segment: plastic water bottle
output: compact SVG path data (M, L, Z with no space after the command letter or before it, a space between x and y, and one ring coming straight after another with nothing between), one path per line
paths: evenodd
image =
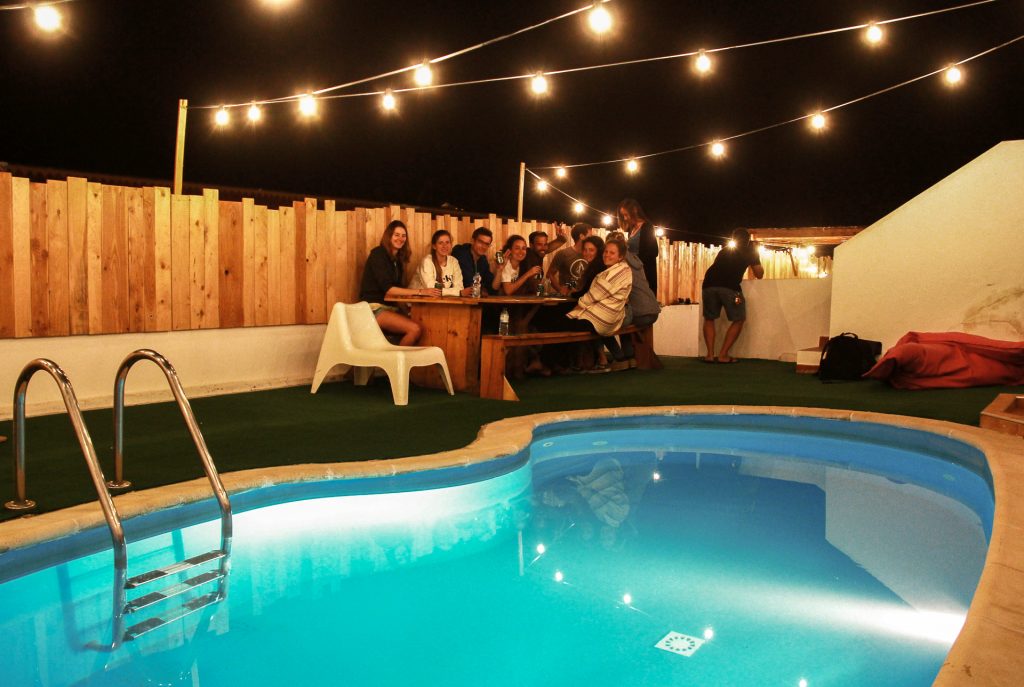
M482 278L479 272L476 272L473 277L472 284L472 298L480 298L481 294Z
M504 336L509 335L509 324L510 320L509 313L507 308L503 308L499 317L499 321L498 334Z

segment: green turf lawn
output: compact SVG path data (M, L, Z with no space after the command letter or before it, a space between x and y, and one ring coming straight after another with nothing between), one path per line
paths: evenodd
M370 387L356 388L349 382L327 384L314 396L306 386L192 400L193 409L220 472L295 463L353 461L424 454L463 446L471 442L483 424L506 417L549 411L607 407L694 404L776 405L864 410L931 418L977 425L980 411L999 393L1019 392L1019 387L988 387L950 390L896 391L877 381L823 384L815 377L795 374L793 364L750 360L731 366L702 364L696 359L664 358L665 370L654 372L634 370L607 374L528 379L513 384L522 400L517 403L483 400L463 393L450 397L440 391L412 388L408 407L394 407L387 381L379 377ZM141 489L203 476L200 464L177 409L173 402L126 408L126 477ZM28 419L27 426L27 495L38 502L40 513L96 499L66 414ZM112 412L108 409L84 413L106 475L112 476ZM9 459L0 462L0 501L15 495ZM11 422L0 423L0 434L11 436ZM0 454L11 456L11 441L0 445ZM0 511L0 520L13 515Z

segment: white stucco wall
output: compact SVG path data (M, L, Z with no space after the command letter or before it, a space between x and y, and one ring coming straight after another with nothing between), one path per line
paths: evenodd
M9 419L12 415L14 385L23 366L34 358L51 358L67 373L82 408L108 407L112 405L113 387L116 370L126 355L139 348L151 348L164 355L175 368L187 395L194 397L303 384L311 381L326 325L287 326L133 334L80 336L0 340L0 419ZM158 366L141 360L132 369L126 383L126 402L130 404L173 399ZM64 411L56 383L44 372L37 372L29 384L27 411L29 415Z
M971 333L1003 340L1024 341L1024 141L1010 141L999 144L838 247L835 253L830 335L851 331L864 338L880 340L886 348L908 331Z

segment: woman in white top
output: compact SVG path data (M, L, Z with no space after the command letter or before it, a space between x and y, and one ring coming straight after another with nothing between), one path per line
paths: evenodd
M496 269L492 288L503 295L509 296L515 294L526 285L528 281L540 274L543 269L539 266L533 266L520 275L520 265L527 255L527 244L525 239L518 235L510 235L506 242L503 251L505 262L501 269Z
M472 287L463 288L463 277L458 260L451 256L453 243L451 234L446 230L441 229L432 234L430 255L425 256L413 278L413 285L418 288L440 288L443 296L469 296L472 292Z

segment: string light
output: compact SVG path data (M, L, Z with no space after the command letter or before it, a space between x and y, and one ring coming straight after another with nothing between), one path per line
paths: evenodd
M631 605L633 600L633 596L629 593L625 593L622 597L622 602L626 605Z
M227 126L230 122L230 116L229 111L223 107L216 111L214 119L216 125L221 127Z
M723 158L726 152L726 148L724 144L720 141L716 141L711 144L710 149L710 154L715 158Z
M397 107L397 102L395 97L389 88L382 97L381 104L382 108L386 111L394 111Z
M306 117L311 117L317 114L317 100L310 94L305 94L299 98L298 103L300 113Z
M727 247L731 249L735 249L737 245L736 241L734 239L730 239L727 243Z
M52 33L58 31L62 25L62 16L58 9L50 5L43 5L34 8L33 12L34 20L38 28L45 32Z
M944 78L947 84L951 86L955 86L960 84L963 78L962 70L956 65L951 65L944 70Z
M537 73L531 80L531 89L534 94L539 95L547 94L549 88L548 81L542 73Z
M254 123L259 122L262 118L262 109L256 104L254 103L250 105L247 111L247 117L250 122Z
M558 167L555 171L556 176L561 179L566 178L567 174L567 170L563 167Z
M712 68L712 60L706 53L704 50L700 50L694 61L694 67L699 74L706 74L710 72Z
M593 32L599 35L606 33L611 29L613 22L612 16L601 4L600 0L598 0L594 5L588 17L589 26Z
M421 87L426 87L431 85L433 81L433 74L428 62L424 62L415 68L414 75L414 80L417 85Z
M584 209L584 204L580 202L576 202L573 207L575 214L579 215L583 213L585 208Z
M639 168L639 164L636 159L630 158L626 163L626 168L629 173L634 174L638 172Z
M536 191L543 193L547 191L549 186L548 182L542 179L539 179L536 184Z
M880 44L884 37L884 33L880 26L879 26L874 22L870 22L865 32L865 40L870 44L875 45Z
M601 221L602 225L606 226L610 226L611 225L613 221L611 216L606 214L602 216Z
M810 125L813 130L819 132L825 129L827 124L827 119L823 113L820 112L813 115L810 119Z

